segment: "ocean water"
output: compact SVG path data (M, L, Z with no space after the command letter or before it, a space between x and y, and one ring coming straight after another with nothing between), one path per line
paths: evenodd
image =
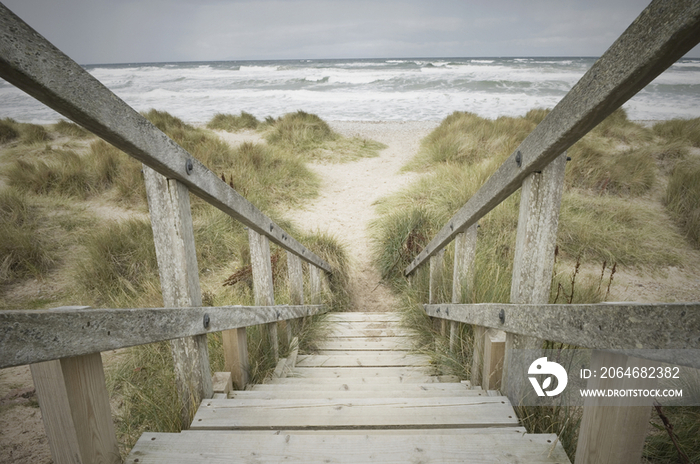
M595 62L595 58L498 58L488 59L451 58L447 59L382 59L152 63L84 66L91 74L139 112L154 108L165 111L192 123L205 123L217 113L239 114L243 110L261 119L299 110L314 113L327 120L367 120L371 121L440 120L455 111L469 111L485 117L520 116L534 108L552 108ZM646 120L700 117L700 59L681 59L624 105L631 119ZM23 122L49 123L62 117L0 78L0 117L10 117Z

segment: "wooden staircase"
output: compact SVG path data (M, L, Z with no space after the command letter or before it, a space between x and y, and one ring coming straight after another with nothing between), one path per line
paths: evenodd
M495 391L485 391L449 377L435 375L427 357L412 355L408 350L408 334L399 327L397 316L391 313L356 313L333 313L329 318L332 324L331 335L321 345L318 354L301 356L285 377L276 378L265 384L250 386L248 390L232 392L224 399L209 399L202 402L189 430L178 434L160 433L144 433L127 459L126 463L269 463L292 462L315 463L520 463L570 463L555 434L529 434L522 428L508 399Z

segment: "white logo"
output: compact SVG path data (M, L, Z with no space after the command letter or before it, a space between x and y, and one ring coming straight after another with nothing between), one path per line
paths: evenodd
M545 356L534 361L529 368L528 374L545 374L550 376L545 378L541 386L535 377L528 377L538 396L555 396L561 393L565 388L568 382L568 377L565 369L559 364L555 362L549 362ZM548 391L545 390L552 385L552 376L556 377L557 381L557 386L554 390Z

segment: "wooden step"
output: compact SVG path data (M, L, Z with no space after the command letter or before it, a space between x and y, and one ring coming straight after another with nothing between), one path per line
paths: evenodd
M331 322L400 322L401 318L398 313L390 312L334 312L336 313L331 313L326 317L326 321Z
M323 389L321 385L314 388L290 388L290 385L271 385L264 389L257 389L242 391L234 391L229 394L229 398L238 399L305 399L328 398L404 398L451 397L455 398L466 397L490 396L488 392L481 390L472 390L467 388L453 389L431 389L425 387L431 385L443 385L441 384L419 384L393 385L387 384L385 389L376 388L376 384L371 388L360 389L355 386L350 386L346 389L331 389L330 385ZM452 386L461 384L448 384Z
M309 355L299 356L296 367L317 367L321 368L340 367L385 367L418 366L430 366L430 360L427 356L413 355L403 353L371 354L371 352L367 352L362 354L346 355Z
M378 378L404 378L424 376L430 376L434 374L434 369L427 366L420 366L416 367L342 367L324 368L302 367L295 367L287 377L288 378L318 379L323 378L367 379Z
M129 464L181 464L251 462L261 464L287 462L301 462L309 464L334 463L346 464L369 463L395 464L418 463L476 463L483 464L520 462L533 464L570 463L555 434L489 433L476 433L467 435L463 433L415 434L376 434L371 432L364 434L309 434L291 432L279 433L266 431L249 433L227 432L222 433L190 432L178 434L144 433L125 462Z
M327 334L327 338L338 337L350 338L381 337L410 337L411 333L404 329L394 326L388 326L383 323L373 323L351 322L349 323L342 323L334 324ZM363 327L356 327L360 325Z
M322 350L400 350L404 351L411 348L411 340L406 337L329 337L321 342L317 343L317 347Z
M464 384L458 382L450 383L441 382L427 383L412 383L398 384L394 382L382 383L379 381L371 383L361 382L349 382L341 380L327 380L329 381L310 383L306 382L300 383L261 384L252 386L250 390L254 391L279 392L299 390L313 392L324 392L328 391L345 392L375 392L379 396L395 392L399 398L403 392L412 397L412 392L427 392L435 394L451 393L458 397L461 392L468 391L475 391L470 389Z
M318 428L331 429L358 428L432 428L493 427L518 426L518 421L513 409L505 397L465 397L461 398L406 398L384 399L365 398L349 399L305 399L261 400L209 399L202 402L191 425L191 430L280 429L311 429Z

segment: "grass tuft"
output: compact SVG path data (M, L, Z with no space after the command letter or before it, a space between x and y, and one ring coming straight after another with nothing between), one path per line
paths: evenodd
M0 120L0 143L7 143L15 140L19 138L20 134L17 128L17 123L13 120L9 118L4 119Z
M264 137L270 145L293 154L297 154L307 161L314 160L328 162L343 162L355 160L364 157L371 157L378 156L378 151L387 147L380 143L366 139L356 138L349 139L341 136L332 130L328 124L316 115L300 111L287 114L277 119L268 119L262 127Z
M700 147L700 118L690 119L691 120L679 119L675 119L654 124L653 129L654 134L664 138L668 141L683 141L688 143L694 147Z
M56 261L56 253L51 241L47 239L40 229L37 220L37 212L25 195L13 189L7 188L0 191L0 283L7 283L16 279L41 276L45 274L52 268Z
M120 222L108 223L105 227L86 234L82 239L85 250L83 258L77 262L75 272L75 280L87 297L98 307L134 307L140 303L144 307L153 306L144 302L155 298L154 293L159 293L158 270L150 222L134 219Z
M56 132L63 135L80 139L88 138L94 136L91 132L76 124L65 120L61 120L56 123L52 125L52 130Z
M700 158L695 157L677 163L671 174L666 192L665 200L666 206L689 240L696 248L700 248Z
M207 125L207 129L218 130L222 130L230 132L235 132L247 129L252 130L257 129L261 122L256 117L249 113L242 111L239 116L228 114L217 113Z

